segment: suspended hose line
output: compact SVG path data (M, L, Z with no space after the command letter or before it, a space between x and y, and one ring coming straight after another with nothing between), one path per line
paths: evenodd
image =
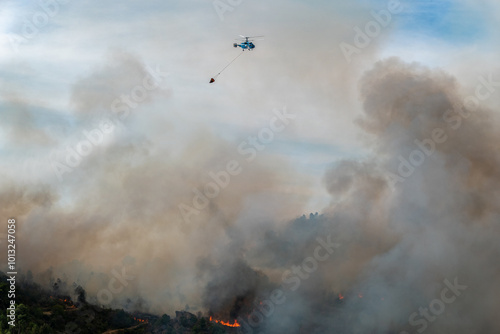
M218 73L212 78L211 78L209 83L213 83L218 76L230 65L238 58L242 55L244 51L241 52L232 60Z

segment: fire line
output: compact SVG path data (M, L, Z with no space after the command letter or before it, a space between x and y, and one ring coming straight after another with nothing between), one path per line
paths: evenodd
M210 321L212 321L216 323L219 323L225 326L232 327L239 327L241 326L236 319L233 324L226 322L225 322L221 320L216 320L211 317L210 316Z

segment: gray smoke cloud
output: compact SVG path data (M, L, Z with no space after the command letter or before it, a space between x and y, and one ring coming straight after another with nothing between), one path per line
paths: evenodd
M318 214L289 219L303 208L308 196L284 195L280 188L287 180L301 177L287 160L263 153L254 162L243 165L244 173L231 179L230 185L197 214L193 222L188 224L179 213L179 203L192 203L193 188L200 189L209 181L208 171L221 171L237 154L238 141L226 139L197 123L188 135L187 144L168 141L183 131L164 118L155 102L160 98L168 112L176 107L170 100L172 95L169 87L153 90L125 119L121 119L108 139L98 146L60 183L52 173L49 181L23 182L6 177L1 180L0 207L3 217L15 216L18 221L19 263L22 271L32 270L36 281L49 287L60 277L68 287L74 282L86 288L88 301L103 304L102 292L117 273L128 277L106 305L156 313L173 312L185 307L224 319L246 321L242 330L269 333L384 333L425 329L439 333L497 333L500 329L496 314L500 307L498 280L499 194L498 115L484 103L463 105L469 95L454 77L442 71L392 58L378 62L358 81L363 110L358 122L370 157L341 161L325 172L323 182L332 202ZM35 143L49 150L69 146L66 134L94 127L101 118L114 118L111 107L116 99L141 85L148 72L147 65L136 55L115 50L108 60L72 85L70 105L76 125L63 118L54 133L32 120L31 102L18 97L14 104L21 112L8 114L17 131L8 133L23 144ZM296 64L296 79L312 85L320 77L331 86L335 96L352 93L346 81L353 81L359 68L345 67L332 78L321 68L310 69L300 53L290 55L287 65ZM418 309L441 297L442 289L456 280L467 287L452 303L447 303L445 312L429 321ZM311 272L293 272L313 258L320 241L331 237L339 246ZM337 34L351 39L352 30L345 27ZM362 61L369 61L375 49L369 49ZM342 108L349 108L347 99L341 101ZM281 301L269 308L268 300ZM26 131L30 136L14 137ZM333 124L332 115L324 118Z
M261 208L284 207L288 199L274 198L272 194L283 180L294 175L283 159L263 155L251 163L243 164L244 176L235 176L226 188L193 218L193 223L185 222L179 211L179 203L192 203L194 189L202 189L210 179L207 172L224 170L229 160L240 157L237 150L239 142L230 142L202 127L195 130L186 143L164 140L178 131L151 107L155 99L164 98L167 105L171 95L167 84L155 89L125 116L113 113L112 102L123 94L130 94L150 73L150 69L140 58L129 53L113 51L106 61L74 84L70 101L75 117L69 124L63 115L52 119L54 129L59 123L58 131L48 131L52 140L41 141L36 131L23 137L27 145L39 145L40 167L30 171L42 177L22 182L11 174L2 179L1 208L3 217L16 217L18 224L17 234L22 251L18 258L21 272L32 271L37 282L49 287L60 277L69 287L75 281L87 290L91 302L118 307L136 307L139 302L143 310L172 313L188 304L201 310L203 289L196 284L197 263L202 255L217 251L215 245L226 243L226 230L234 225L253 197L270 196L268 203ZM82 134L82 129L92 133L101 119L110 120L114 125L112 133L104 133L105 139L93 146L89 154L81 155L79 163L68 171L63 168L62 181L56 177L53 166L57 162L67 167L68 146L77 152L79 143L90 140ZM113 294L112 298L99 298L99 292L108 288L109 281L124 270L128 278L122 292ZM43 125L31 123L29 117L22 122L15 118L2 125L19 136L32 130L45 129ZM36 114L32 101L19 97L17 102L26 104L27 113ZM148 119L148 131L144 131L143 117ZM13 112L12 117L21 117Z
M377 63L361 80L360 89L364 104L364 115L357 121L366 132L374 156L363 161L342 161L325 173L324 181L333 201L319 216L302 217L280 226L274 226L268 222L245 230L245 226L237 226L239 232L230 231L234 241L219 258L220 264L215 270L209 266L210 277L205 298L211 310L229 312L239 305L241 320L249 322L242 330L268 333L291 332L325 333L333 330L344 333L422 332L428 329L433 332L497 332L500 324L491 311L499 309L497 280L500 270L494 259L499 255L495 241L498 237L498 187L499 175L497 117L494 111L477 104L463 105L463 101L472 101L451 75L413 63L408 64L394 57ZM330 259L302 279L295 292L293 279L282 277L282 273L312 254L317 236L332 235L341 246ZM259 307L259 301L269 300L274 288L285 291L286 302L268 309ZM231 259L238 254L247 264L226 265L228 253ZM410 175L398 175L398 169L404 163L414 170ZM264 272L270 281L254 279ZM250 319L260 312L264 321ZM253 264L254 272L247 267Z

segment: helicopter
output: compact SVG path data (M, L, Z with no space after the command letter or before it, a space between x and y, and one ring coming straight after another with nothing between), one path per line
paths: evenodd
M252 36L252 37L240 35L241 38L237 39L241 43L234 43L233 45L235 48L240 47L241 47L243 51L248 50L250 51L254 49L255 48L255 44L254 44L252 39L257 38L264 37L262 36Z
M239 47L243 50L242 51L248 50L252 51L255 47L255 44L254 44L252 39L257 38L264 37L262 36L254 36L252 37L240 35L241 39L236 39L241 42L232 44L235 48ZM232 60L218 73L213 77L210 79L209 83L214 83L217 77L230 65L238 58L244 53L242 52L241 52Z

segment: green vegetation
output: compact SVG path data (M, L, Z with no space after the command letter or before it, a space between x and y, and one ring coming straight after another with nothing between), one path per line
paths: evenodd
M16 327L8 325L9 320L5 311L9 305L9 301L7 297L8 285L4 274L0 272L0 307L4 310L0 315L0 334L57 334L61 333L70 334L92 334L96 333L129 334L145 333L162 334L183 334L187 333L204 334L215 334L236 333L236 329L228 328L211 322L200 314L197 316L188 312L176 312L177 316L173 318L166 314L160 316L142 313L136 313L132 314L120 309L116 310L104 308L87 303L85 290L79 286L74 289L77 296L76 306L69 296L51 296L50 292L43 289L35 283L16 285Z

